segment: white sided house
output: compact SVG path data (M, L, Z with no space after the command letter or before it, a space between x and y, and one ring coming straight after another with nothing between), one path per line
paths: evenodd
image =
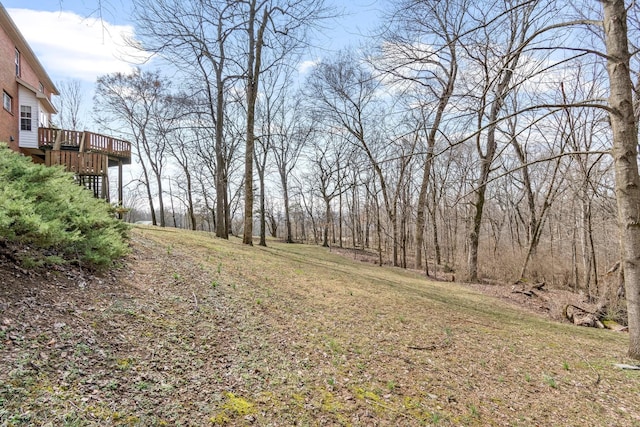
M55 111L49 100L46 96L24 81L18 81L18 93L20 113L20 124L18 142L19 140L19 148L30 149L38 149L38 128L49 128L51 125L51 114Z

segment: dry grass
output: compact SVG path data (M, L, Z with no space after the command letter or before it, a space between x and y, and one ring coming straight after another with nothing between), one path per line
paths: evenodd
M0 371L0 425L346 425L463 425L467 426L640 425L640 373L615 369L612 363L625 362L626 336L607 331L584 329L546 320L456 284L428 282L415 273L360 263L317 247L269 242L270 248L245 247L238 241L220 241L207 234L143 227L134 231L134 253L116 278L78 288L74 278L56 295L45 286L30 292L3 291L0 295L0 320L4 319L0 362L9 368Z

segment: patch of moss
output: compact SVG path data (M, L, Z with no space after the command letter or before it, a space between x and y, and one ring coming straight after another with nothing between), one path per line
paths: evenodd
M210 418L210 422L215 425L224 425L230 422L237 417L242 417L254 414L257 412L255 405L251 402L230 392L224 393L225 399L224 403L222 405L220 410Z
M383 400L382 399L379 395L374 392L365 389L360 387L356 387L354 390L354 393L358 399L365 400L370 400L376 402L380 402Z
M297 393L293 393L291 397L292 402L293 402L296 407L303 407L305 403L305 399L304 395Z
M118 369L124 371L130 369L130 368L134 362L134 359L130 358L126 358L122 359L119 359L116 361Z
M335 397L332 393L327 390L323 390L322 393L321 407L324 412L328 412L333 413L337 412L343 409L342 405Z
M106 406L101 404L87 406L86 412L93 417L106 422L106 421L111 422L118 425L127 426L134 426L140 422L140 418L136 416L123 414L117 411L114 411L110 408Z

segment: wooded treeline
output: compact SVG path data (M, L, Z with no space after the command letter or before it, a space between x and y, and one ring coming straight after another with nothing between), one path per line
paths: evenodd
M139 45L171 64L170 72L148 71L107 75L98 79L95 104L100 123L132 142L140 170L138 185L128 187L129 221L140 220L150 212L153 224L208 230L223 238L239 234L248 245L254 233L264 245L268 234L283 240L371 250L380 262L434 272L454 272L456 279L539 280L583 290L594 300L611 291L602 281L607 270L622 258L626 278L640 242L624 246L636 237L618 232L618 226L631 233L637 224L630 212L640 212L640 195L634 195L633 166L637 177L637 125L640 112L640 70L635 43L639 38L638 5L618 0L573 2L554 0L433 1L401 0L389 3L376 35L366 40L367 46L355 46L308 61L309 34L330 19L333 11L312 0L134 0Z

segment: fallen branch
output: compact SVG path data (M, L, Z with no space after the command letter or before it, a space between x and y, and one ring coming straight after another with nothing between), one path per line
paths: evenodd
M585 364L597 375L597 378L594 383L595 386L599 385L601 378L600 374L596 371L594 367L588 362L588 360L581 355L574 349L572 349L574 353L575 354L581 359L582 359Z
M640 365L636 365L620 364L614 364L614 366L624 370L640 370Z
M194 297L195 309L197 311L199 311L199 307L197 298L195 294L196 293L192 291L193 299Z
M519 281L513 285L512 289L512 293L520 293L530 297L533 296L541 296L535 291L543 291L546 284L546 282L535 283L528 286L523 282Z
M418 346L410 346L406 347L409 349L425 351L434 350L439 347L435 345L431 345L431 346L424 347Z
M424 351L430 351L435 350L441 348L445 348L451 346L451 337L447 336L438 344L432 344L428 346L407 346L408 349Z

